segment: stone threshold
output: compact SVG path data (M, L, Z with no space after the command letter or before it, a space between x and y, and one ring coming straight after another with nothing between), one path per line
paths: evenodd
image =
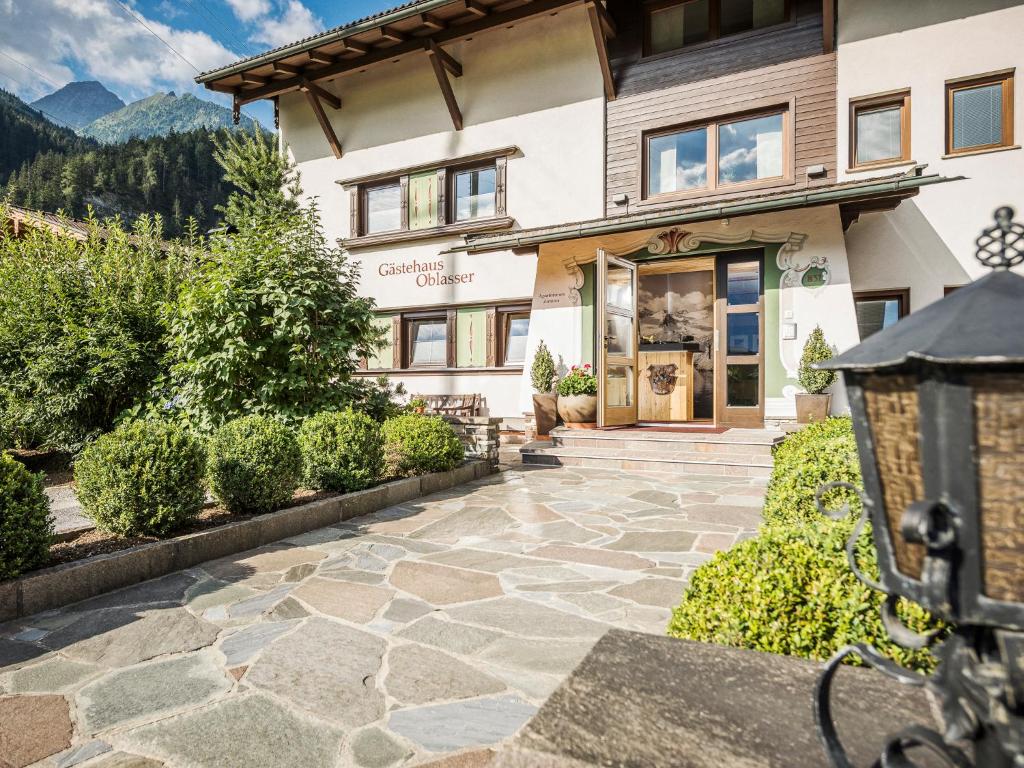
M34 571L11 581L0 582L0 622L23 617L65 606L111 591L192 567L201 563L239 553L448 489L494 473L498 469L488 461L471 460L452 470L392 481L361 491L328 498L181 536Z

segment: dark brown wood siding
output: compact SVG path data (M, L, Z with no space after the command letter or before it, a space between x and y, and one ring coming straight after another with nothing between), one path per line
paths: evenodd
M789 139L793 155L793 179L779 186L798 188L836 182L836 54L823 54L821 2L798 2L795 22L759 33L727 38L689 50L647 58L642 58L643 20L638 1L612 4L620 31L610 50L619 96L607 105L606 208L609 215L625 213L624 207L611 202L617 195L628 194L630 212L656 204L642 204L643 137L646 132L669 126L761 108L770 103L793 104L794 138ZM744 192L733 190L710 193L705 198L765 194L764 186ZM822 163L828 171L824 177L808 179L806 168Z

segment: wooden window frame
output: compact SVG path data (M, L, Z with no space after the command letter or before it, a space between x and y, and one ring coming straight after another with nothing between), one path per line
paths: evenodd
M899 302L898 317L899 321L910 314L910 288L896 288L894 289L881 289L873 290L853 291L853 296L855 307L855 321L856 319L856 306L859 301L873 301L895 299Z
M407 200L408 188L408 175L380 181L358 188L358 196L359 215L358 220L359 234L370 236L386 235L408 230L408 204ZM399 187L400 201L400 225L398 229L383 230L375 232L365 231L369 221L368 200L370 190L382 189L395 186Z
M796 3L792 0L785 0L784 21L776 24L725 35L721 35L721 0L708 0L709 10L708 38L699 42L656 53L651 52L652 17L654 13L677 6L681 6L698 0L650 0L643 7L643 34L642 57L647 58L666 56L714 44L723 39L730 40L759 34L793 24L795 20Z
M402 369L442 369L450 366L451 357L454 338L448 311L429 311L409 313L402 315L401 341L403 350ZM446 335L445 339L446 349L445 361L441 363L427 363L413 364L413 355L414 336L411 332L412 324L426 322L440 322L445 324Z
M504 187L504 178L507 158L502 157L485 162L478 162L464 165L450 166L445 169L448 187L446 195L448 201L446 215L446 220L454 225L462 225L502 218L505 214ZM457 178L459 174L468 172L484 170L492 168L495 172L495 211L493 215L471 217L460 220L457 215Z
M527 315L528 321L531 317L531 307L527 305L507 305L496 308L495 337L497 341L495 355L495 364L500 367L507 367L514 366L522 368L525 364L525 359L520 362L510 362L506 360L508 343L509 321L513 316Z
M725 192L745 191L794 183L794 169L795 143L793 120L793 102L789 102L742 112L723 115L708 119L665 127L659 127L643 132L641 140L641 203L651 203L707 196ZM773 177L724 184L719 181L719 132L722 125L775 115L782 115L783 141L782 175ZM650 145L651 139L692 130L703 127L707 132L707 183L704 187L653 194L650 191Z
M849 147L848 170L853 171L904 165L912 162L911 137L911 92L909 88L850 99L849 106ZM857 116L862 111L871 111L889 107L898 107L900 111L900 138L901 150L899 158L888 158L862 163L857 162Z
M945 84L945 158L988 152L1013 147L1014 145L1014 106L1013 102L1015 69L1005 70L949 80ZM1002 84L1002 138L1000 142L957 149L953 148L953 100L955 92L977 87L997 84Z

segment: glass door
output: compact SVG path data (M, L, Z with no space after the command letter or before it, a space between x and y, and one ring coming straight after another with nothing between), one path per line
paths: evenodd
M763 427L764 373L764 264L763 251L744 251L716 257L716 324L714 341L716 361L716 420L719 424L741 427Z
M636 382L638 281L636 264L607 255L604 250L598 250L598 327L603 336L603 342L600 346L600 367L598 373L598 426L634 425L637 421Z

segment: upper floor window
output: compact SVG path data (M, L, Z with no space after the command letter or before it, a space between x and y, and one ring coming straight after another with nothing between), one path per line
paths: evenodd
M483 217L495 216L496 204L496 169L494 165L456 172L454 185L455 195L455 202L454 206L455 220L462 221Z
M959 154L1013 145L1013 71L946 82L946 154Z
M646 137L646 174L644 196L648 198L666 195L786 179L790 176L788 156L788 111L775 111L734 119L724 119L700 125L650 134Z
M646 5L646 30L644 48L644 55L653 55L675 50L722 37L750 31L782 23L791 17L791 0L662 0Z
M852 100L850 104L850 168L862 168L910 161L910 91L897 92Z
M369 187L364 190L366 233L375 233L400 230L402 220L401 187L398 182L373 187Z

